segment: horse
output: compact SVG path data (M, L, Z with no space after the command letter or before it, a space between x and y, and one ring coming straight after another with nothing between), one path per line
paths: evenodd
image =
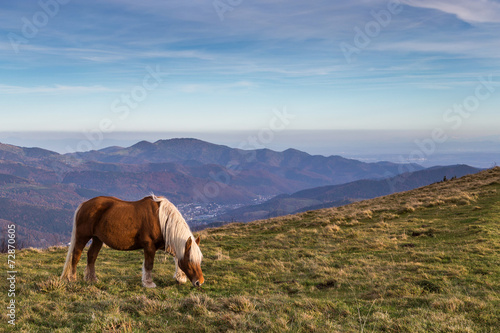
M156 251L161 248L174 256L175 268L174 278L180 283L185 283L188 278L195 287L200 287L204 282L201 266L203 256L199 247L200 237L195 240L188 225L176 207L166 198L153 194L138 201L124 201L114 197L99 196L82 203L76 210L74 216L71 240L61 278L63 280L76 281L76 269L83 250L87 243L92 239L87 256L87 264L84 275L86 281L96 282L95 261L103 243L115 250L127 251L140 249L144 249L144 261L142 269L142 283L144 287L151 288L157 287L152 278L153 263Z

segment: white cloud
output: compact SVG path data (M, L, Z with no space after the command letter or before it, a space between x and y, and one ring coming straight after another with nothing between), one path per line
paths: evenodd
M66 86L62 85L46 86L25 87L21 86L0 85L0 94L81 94L110 92L114 92L118 90L116 90L101 86L97 85L93 86Z
M447 13L455 15L460 19L466 22L473 23L500 23L500 3L490 0L410 0L403 0L402 2L410 6L415 7L435 9Z

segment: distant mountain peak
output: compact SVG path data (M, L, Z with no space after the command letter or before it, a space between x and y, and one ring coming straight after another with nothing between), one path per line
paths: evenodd
M178 143L203 143L210 144L207 142L199 139L193 138L172 138L170 139L162 139L158 140L153 144L159 144Z
M289 148L285 150L284 149L283 153L288 155L291 154L296 154L307 155L311 155L307 153L293 148Z
M154 146L155 145L159 147L180 146L197 146L216 147L220 147L229 148L229 147L212 143L198 139L194 138L173 138L171 139L164 139L154 142Z
M137 143L130 147L130 148L135 149L140 149L149 150L154 149L156 148L156 144L150 142L145 140L144 140Z
M106 153L113 153L120 150L124 149L123 147L119 146L110 146L99 150L99 152Z

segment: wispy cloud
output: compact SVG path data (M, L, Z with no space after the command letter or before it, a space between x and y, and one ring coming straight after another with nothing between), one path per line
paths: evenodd
M46 86L25 87L21 86L0 85L0 94L66 94L84 94L97 93L116 92L120 90L118 90L109 88L97 85L95 86L66 86L62 85Z
M431 40L428 38L425 40L415 40L392 42L386 42L375 45L373 49L380 51L393 51L419 53L435 53L462 56L466 56L471 58L480 57L485 58L500 59L500 54L496 51L500 42L500 38L490 39L487 40L481 39L473 41L469 40L462 41L460 36L450 36L445 40Z
M454 15L465 22L474 23L500 23L500 3L490 0L403 0L402 2L410 6L424 8L428 8L437 10Z
M60 58L87 60L98 62L114 62L132 59L140 59L157 58L164 59L168 58L172 59L176 58L181 59L196 59L209 60L213 59L215 55L205 52L194 50L144 50L144 46L142 49L128 49L124 46L115 45L107 48L78 48L41 45L35 42L22 46L22 51L32 56L43 54L44 55L56 55ZM10 44L0 42L0 50L5 51L13 51Z
M172 1L160 0L89 0L84 2L72 1L61 7L58 15L26 37L26 20L31 20L37 12L43 11L38 2L4 1L0 15L0 100L2 107L29 111L42 107L80 112L69 104L73 93L81 97L80 110L88 110L109 109L105 94L117 92L111 99L118 98L145 82L153 85L148 68L161 68L163 81L140 108L152 113L160 123L167 116L166 109L179 110L190 121L178 126L203 128L207 123L196 119L203 119L201 110L211 107L216 111L218 103L230 106L236 120L238 112L248 114L249 108L264 109L270 104L286 104L296 108L297 117L321 127L344 118L346 123L369 127L375 111L401 113L400 122L394 125L404 128L412 110L402 111L402 105L415 104L414 112L424 113L422 123L436 120L435 115L429 116L438 101L467 90L479 76L495 73L500 66L498 47L500 40L500 0L402 0L401 13L387 17L389 0L318 0L311 2L300 0L282 0L222 1L231 7L221 20L211 0ZM16 55L8 37L9 32L25 38ZM340 43L352 44L354 61L348 65ZM69 126L79 129L78 117L68 117ZM131 116L123 125L131 129L138 126ZM480 113L497 116L497 109ZM47 105L47 95L57 95ZM212 119L225 118L225 114L216 114ZM183 122L177 113L174 122ZM443 94L433 95L432 90L439 90Z

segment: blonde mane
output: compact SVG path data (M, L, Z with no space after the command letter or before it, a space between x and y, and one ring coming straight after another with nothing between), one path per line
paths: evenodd
M196 264L201 264L203 256L199 247L196 243L193 234L192 234L188 225L178 210L169 200L164 197L158 196L158 197L151 193L152 200L159 203L159 218L160 226L165 242L165 250L166 252L169 246L175 253L176 258L179 260L183 258L185 253L185 248L187 240L191 237L192 243L190 249L190 261Z

